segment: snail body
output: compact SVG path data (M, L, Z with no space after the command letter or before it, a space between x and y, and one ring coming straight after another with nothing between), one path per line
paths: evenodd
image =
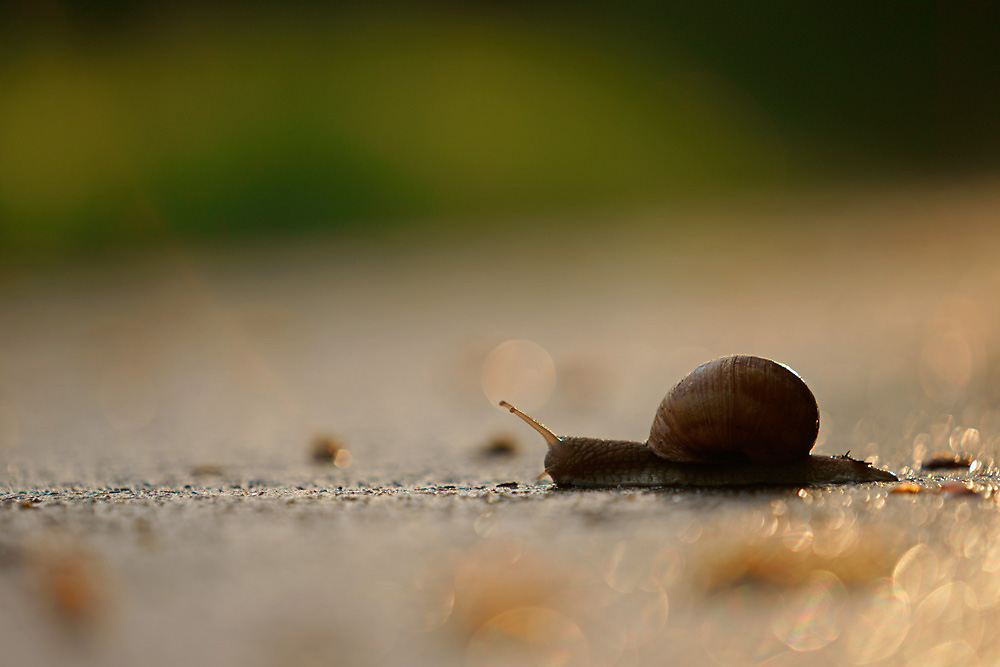
M550 447L545 459L545 471L558 486L601 487L626 486L675 486L804 485L883 481L896 481L896 476L848 456L830 457L810 454L818 433L819 411L813 394L795 372L780 363L758 357L739 355L720 358L700 366L670 389L657 410L647 442L559 436L508 403L500 403L541 433Z

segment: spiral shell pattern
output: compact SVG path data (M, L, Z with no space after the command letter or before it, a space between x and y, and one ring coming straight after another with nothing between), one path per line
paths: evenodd
M796 461L809 455L818 435L819 413L815 397L797 373L782 364L756 356L736 355L720 358L703 364L675 385L667 394L656 413L647 445L658 455L670 461L685 462L749 462L778 464Z

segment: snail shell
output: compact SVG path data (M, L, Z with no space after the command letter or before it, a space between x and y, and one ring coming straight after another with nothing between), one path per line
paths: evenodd
M701 365L680 381L668 392L657 410L647 444L656 453L668 460L694 462L749 460L756 463L785 463L808 456L816 440L819 427L819 412L816 400L804 381L788 367L768 359L743 354L720 358Z
M560 486L745 485L749 484L798 485L882 481L896 481L896 476L846 456L833 457L809 455L818 433L819 417L815 398L800 377L787 366L759 357L741 355L719 358L698 367L670 390L657 411L647 443L559 436L503 400L499 403L534 427L546 440L550 448L545 458L545 472Z

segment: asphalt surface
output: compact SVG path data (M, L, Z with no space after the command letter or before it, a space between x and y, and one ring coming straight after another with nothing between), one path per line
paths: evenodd
M0 284L0 653L9 665L239 664L548 665L711 664L996 664L1000 659L1000 530L996 458L1000 421L1000 270L1000 189L981 185L864 195L820 196L782 207L647 213L607 227L505 223L495 239L401 238L210 249L171 245L151 254L6 272ZM768 489L559 490L541 478L544 441L494 402L505 397L562 434L644 439L660 397L699 362L735 351L776 358L796 369L812 387L822 411L818 452L868 458L903 478L900 484Z

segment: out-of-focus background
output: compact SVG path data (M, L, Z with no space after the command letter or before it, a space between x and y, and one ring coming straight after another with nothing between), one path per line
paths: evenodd
M620 211L678 201L698 203L733 195L781 196L801 189L990 173L1000 158L1000 65L995 50L996 8L988 4L801 6L790 2L681 4L617 3L310 3L98 3L71 1L5 3L0 12L0 241L5 258L99 251L110 246L215 240L227 243L278 235L371 235L401 229L487 231L499 216L542 214L545 219L599 209Z

